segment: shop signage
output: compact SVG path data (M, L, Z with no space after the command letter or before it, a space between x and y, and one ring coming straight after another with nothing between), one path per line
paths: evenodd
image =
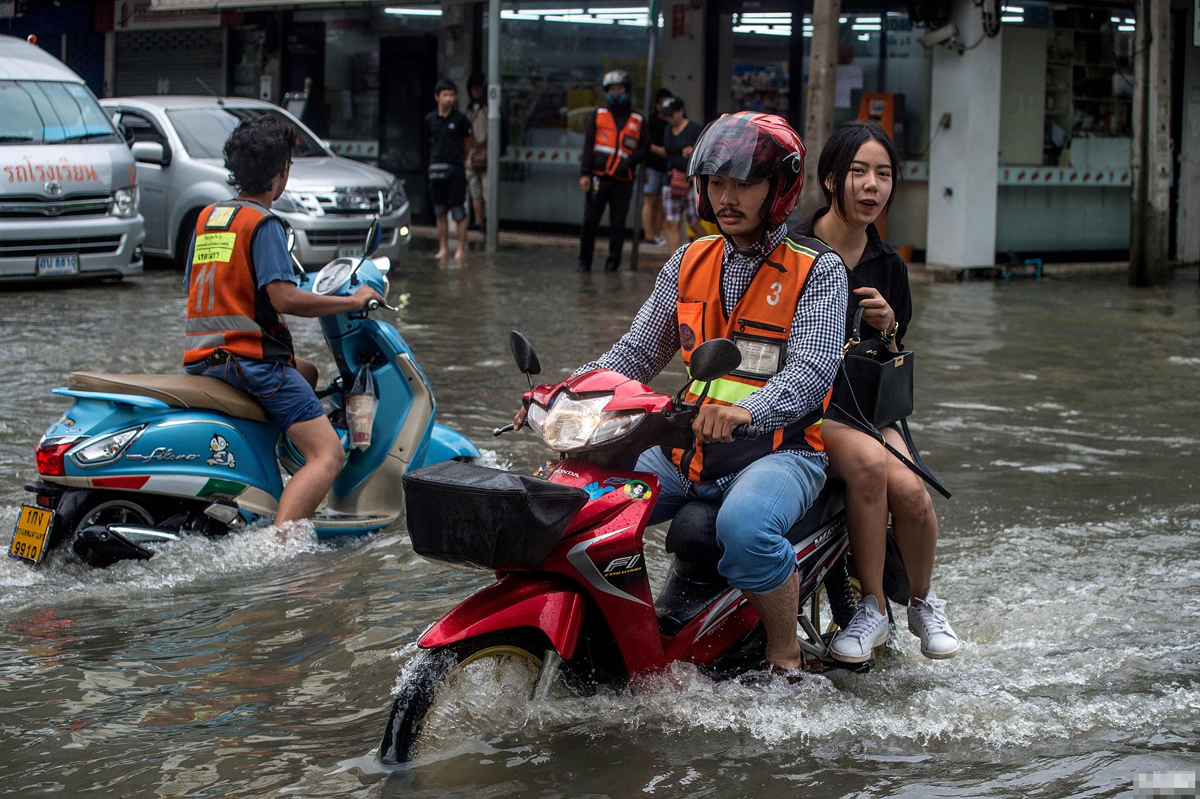
M291 7L309 5L331 5L331 0L287 0L286 4L278 0L149 0L155 11L180 10L200 10L243 9L266 6L279 6L284 5Z
M221 12L211 5L206 8L195 6L188 8L162 8L151 0L116 0L114 6L113 29L117 31L218 27L221 23Z
M679 38L689 35L688 26L688 10L686 5L682 4L675 4L672 8L672 38Z

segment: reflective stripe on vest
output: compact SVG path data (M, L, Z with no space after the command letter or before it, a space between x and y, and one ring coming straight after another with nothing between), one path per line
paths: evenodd
M615 118L608 108L599 108L596 115L593 153L608 155L601 160L593 156L592 174L608 176L625 183L633 179L631 171L627 169L625 178L617 176L621 164L629 159L636 150L640 141L643 119L640 114L631 113L619 132L616 127Z
M680 266L677 308L682 356L688 366L692 352L703 342L716 338L731 338L743 353L742 366L731 374L710 383L702 404L732 405L749 397L784 367L792 324L814 260L827 249L808 238L799 243L785 238L760 267L741 298L727 319L722 304L720 271L722 267L726 240L720 236L703 237L687 247ZM708 482L737 472L764 456L779 450L820 451L823 447L819 433L822 408L780 430L765 433L754 441L738 440L731 443L695 444L692 449L664 448L664 452L692 482ZM685 399L695 403L704 392L705 384L695 380L689 387Z
M188 294L184 363L190 364L205 360L219 349L241 357L294 364L290 333L262 290L258 288L252 257L254 235L272 215L258 203L229 200L204 209L197 220Z

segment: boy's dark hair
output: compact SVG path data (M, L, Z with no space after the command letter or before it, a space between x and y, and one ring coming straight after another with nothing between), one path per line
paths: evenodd
M845 214L844 200L846 180L858 151L867 141L874 140L881 144L888 155L892 170L893 189L883 209L887 212L895 197L895 188L901 177L901 163L897 150L883 129L876 123L857 120L849 120L838 127L824 146L818 162L818 180L827 206L832 207L844 218ZM837 191L833 192L826 185L831 182Z
M238 125L228 138L224 146L225 168L229 170L228 182L244 195L258 195L270 190L273 178L285 170L291 160L296 136L292 128L277 116L267 113L245 120Z
M435 86L435 96L439 94L443 91L454 91L457 95L457 88L455 82L445 78L439 80Z
M673 93L669 88L661 87L655 92L655 103L660 104L664 98L674 97Z

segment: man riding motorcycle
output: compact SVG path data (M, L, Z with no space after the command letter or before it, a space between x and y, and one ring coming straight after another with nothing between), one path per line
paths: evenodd
M366 307L372 300L385 301L366 285L349 297L324 296L298 288L282 220L270 212L271 204L283 194L290 171L295 132L274 115L266 114L240 123L224 145L225 164L239 193L236 199L209 206L200 213L188 257L185 283L188 287L185 368L189 374L217 377L256 399L304 457L306 464L293 475L279 498L275 524L310 518L338 475L344 460L342 445L313 390L317 377L315 365L294 355L291 335L281 314L314 318Z
M688 389L688 400L702 404L693 426L695 445L690 449L651 449L642 454L636 469L657 474L662 490L649 523L664 522L686 503L699 498L721 504L715 531L725 551L717 567L730 585L740 589L762 619L767 636L766 660L786 670L798 668L802 658L796 631L799 587L794 550L784 535L814 501L825 481L820 421L843 347L847 285L844 266L836 253L813 239L788 240L785 220L798 204L803 178L804 144L781 117L741 111L710 123L695 146L688 175L699 178L699 216L718 225L722 235L702 238L678 250L659 273L653 294L638 312L628 333L599 359L576 370L610 369L647 384L680 350L686 366L694 349L711 338L731 338L742 352L742 365L727 377ZM734 428L750 422L764 432L755 440L733 439ZM524 422L524 409L513 420L518 429Z

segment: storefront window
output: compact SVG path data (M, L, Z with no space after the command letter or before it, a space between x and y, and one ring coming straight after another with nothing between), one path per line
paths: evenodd
M618 68L628 72L633 82L632 108L640 113L644 106L648 49L648 7L632 5L542 6L523 4L502 9L501 52L503 114L507 124L511 152L502 169L505 215L507 219L578 224L581 207L577 185L578 162L588 118L605 97L600 84L605 73Z

